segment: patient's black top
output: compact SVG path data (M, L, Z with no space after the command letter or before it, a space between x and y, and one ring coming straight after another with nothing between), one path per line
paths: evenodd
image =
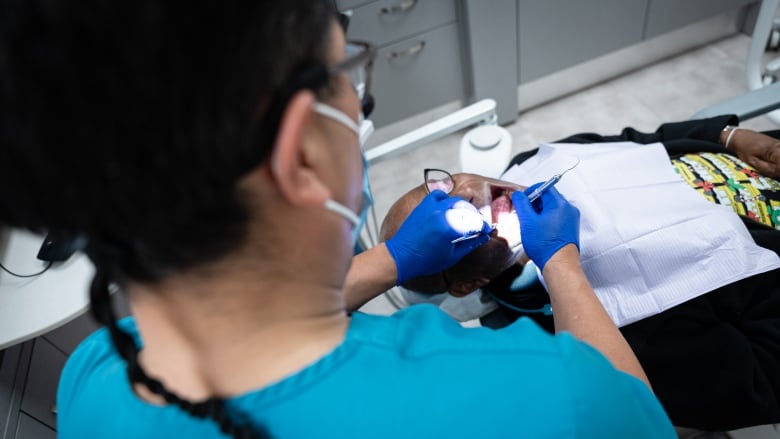
M774 270L727 285L658 314L621 328L622 332L638 357L657 395L675 425L706 430L730 430L753 425L780 423L780 270ZM726 115L712 118L664 124L652 133L644 133L627 127L619 135L601 135L593 133L580 133L557 141L557 143L594 143L627 141L644 144L662 142L672 160L704 153L734 155L719 143L720 134L725 125L738 125L737 116ZM533 309L550 300L539 283L521 291L512 292L507 289L518 272L509 272L494 280L487 288L507 302L516 304L521 308ZM741 216L756 243L780 254L780 231L745 214ZM501 327L516 319L521 313L503 307L481 320L484 326ZM548 331L553 331L552 317L539 313L527 314ZM537 149L515 155L508 167L518 164L537 153ZM763 132L780 139L780 131Z

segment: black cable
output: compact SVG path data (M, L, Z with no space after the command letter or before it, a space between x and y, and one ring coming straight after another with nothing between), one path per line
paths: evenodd
M47 271L52 265L54 261L49 261L46 267L44 268L39 272L32 274L26 275L22 275L15 273L11 271L0 263L0 268L10 274L16 277L22 278L26 278L35 277L40 275Z

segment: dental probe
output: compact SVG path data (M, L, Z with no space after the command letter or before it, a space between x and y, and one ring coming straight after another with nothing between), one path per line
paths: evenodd
M562 177L564 175L577 166L581 162L577 157L577 162L567 169L560 173L555 175L532 191L528 198L531 204L535 201L550 187L556 184ZM482 231L479 231L464 235L451 241L452 244L475 238L481 235ZM491 232L497 228L498 223L491 223Z
M560 173L555 175L532 191L532 193L528 195L528 199L531 204L535 201L550 187L554 185L568 172L574 168L580 163L578 158L577 161L574 165Z
M556 174L551 178L535 189L528 197L529 202L532 203L540 197L547 189L555 184L559 181L563 174Z
M481 235L482 233L481 231L477 231L477 232L469 234L464 235L451 241L452 244L470 239L475 238ZM497 228L497 223L492 223L491 226L491 232Z

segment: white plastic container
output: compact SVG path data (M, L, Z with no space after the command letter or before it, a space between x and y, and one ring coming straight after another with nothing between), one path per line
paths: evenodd
M460 163L462 172L471 173L493 178L499 178L509 162L512 149L512 141L509 131L497 125L482 125L468 131L461 140L460 149Z

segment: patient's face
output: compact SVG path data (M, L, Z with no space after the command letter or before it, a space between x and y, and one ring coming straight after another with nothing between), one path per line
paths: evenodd
M472 252L443 273L411 280L403 285L408 288L422 292L434 293L448 290L452 283L477 279L492 279L518 261L522 254L521 249L513 249L511 245L519 242L520 232L510 195L517 190L525 190L523 186L473 174L460 173L453 175L454 187L450 195L460 197L473 204L483 215L486 221L498 224L498 228L491 233L489 241ZM384 241L392 237L409 214L427 194L425 188L421 185L408 192L393 204L383 222L379 238Z

